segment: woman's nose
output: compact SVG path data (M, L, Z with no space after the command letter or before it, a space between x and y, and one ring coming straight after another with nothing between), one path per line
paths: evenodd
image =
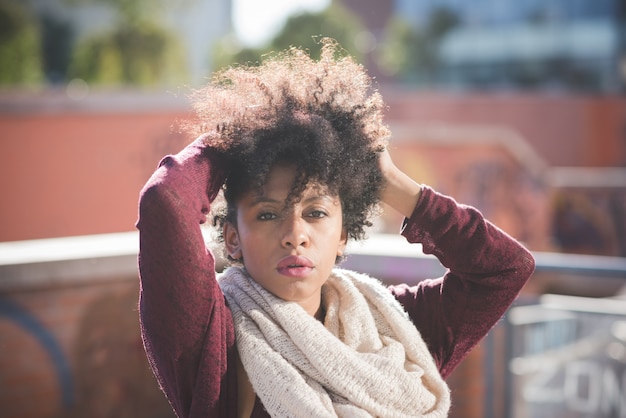
M299 217L294 216L292 217L288 217L285 221L281 242L284 247L289 247L296 248L300 246L308 247L309 241L309 234L308 236L306 221Z

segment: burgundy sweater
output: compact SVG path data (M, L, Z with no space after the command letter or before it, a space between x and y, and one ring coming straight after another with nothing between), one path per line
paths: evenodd
M148 359L159 384L179 417L232 417L237 413L237 375L235 337L232 316L215 278L215 259L205 244L199 225L204 223L212 201L223 183L225 173L218 159L197 140L175 156L166 156L141 192L137 226L140 238L139 268L140 274L140 310L141 330ZM395 285L389 289L404 307L426 342L443 377L447 377L477 342L481 340L504 314L534 270L534 261L530 253L508 235L484 219L476 209L459 204L425 186L412 215L406 222L401 233L411 243L422 243L424 253L435 255L448 270L444 277L422 281L417 286ZM268 417L257 397L252 417Z

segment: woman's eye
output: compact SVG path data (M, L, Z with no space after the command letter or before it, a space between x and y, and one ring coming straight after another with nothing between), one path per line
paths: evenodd
M325 212L321 210L315 210L310 212L309 216L315 218L322 218L328 215Z
M257 218L260 220L271 220L276 218L276 215L272 213L268 212L264 212L264 213L259 214Z

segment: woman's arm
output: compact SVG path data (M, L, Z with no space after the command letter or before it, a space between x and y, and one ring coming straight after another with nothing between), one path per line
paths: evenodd
M231 383L222 381L227 367L227 352L234 347L234 335L230 311L226 308L223 296L215 279L215 260L204 242L200 226L206 219L211 201L218 192L223 182L224 175L214 151L204 147L201 138L176 155L165 157L140 193L138 228L140 240L139 264L140 280L140 315L142 335L149 362L161 386L180 417L193 416L220 416L218 402Z
M427 187L417 185L394 165L388 155L381 155L381 166L388 185L383 193L383 200L406 216L407 220L402 233L409 242L422 244L424 253L435 255L448 270L443 278L424 281L413 287L395 286L391 290L405 308L420 331L435 359L443 376L447 377L477 342L481 340L497 322L515 299L534 270L534 260L529 252L513 238L483 218L479 211L471 207L459 204L451 198L440 194ZM417 186L420 191L416 198Z

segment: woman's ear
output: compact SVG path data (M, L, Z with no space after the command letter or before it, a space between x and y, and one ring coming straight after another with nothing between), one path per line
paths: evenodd
M235 260L242 258L242 252L237 228L228 221L224 223L223 234L226 251L229 257Z

